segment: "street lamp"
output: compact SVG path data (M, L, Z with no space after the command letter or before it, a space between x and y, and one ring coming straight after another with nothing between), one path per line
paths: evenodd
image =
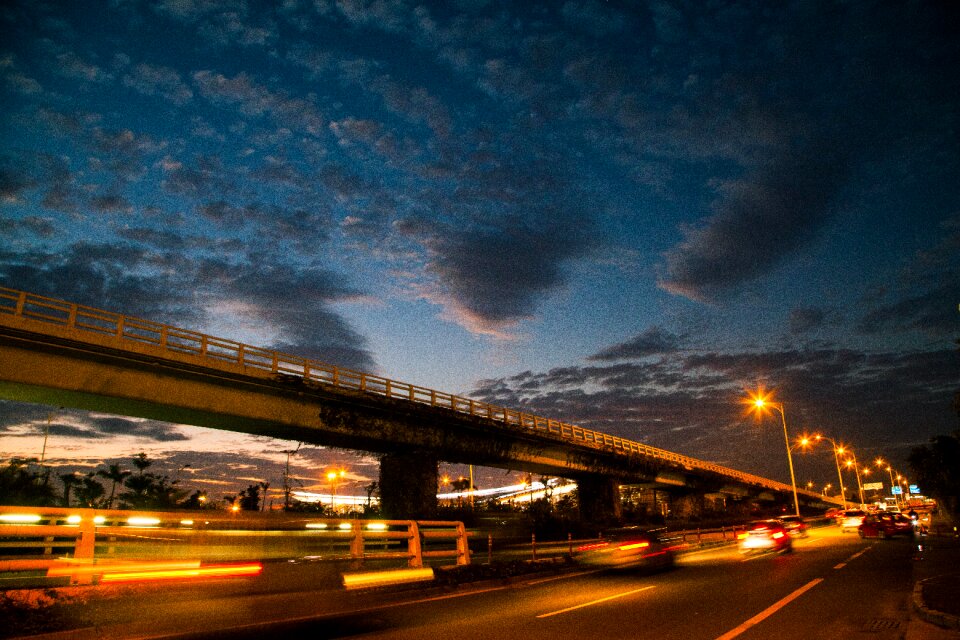
M816 434L813 438L818 441L823 440L830 442L832 446L835 459L835 463L838 476L840 492L844 508L846 507L845 487L844 486L839 461L839 454L843 454L844 450L843 446L838 446L834 440L820 434Z
M864 503L864 499L862 483L856 458L852 451L848 452L851 457L846 460L846 464L848 468L853 467L856 475L858 486L861 507Z
M827 495L827 491L832 487L832 484L828 483L823 488L821 492L824 497L828 496Z
M327 472L327 479L332 485L331 509L336 515L335 499L336 501L337 490L339 482L341 481L345 474L345 470L341 469Z
M800 516L799 504L793 464L790 443L785 416L785 412L783 403L777 403L767 402L765 398L758 394L753 400L753 403L759 412L768 406L777 410L781 416L784 434L792 487L795 509L795 515Z

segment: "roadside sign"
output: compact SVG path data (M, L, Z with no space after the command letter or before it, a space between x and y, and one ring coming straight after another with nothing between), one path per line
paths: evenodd
M895 495L899 495L903 493L902 487L898 486L893 486L892 489L892 493Z
M883 482L874 482L872 483L867 483L863 484L863 490L883 490Z
M918 486L913 484L909 485L909 490L911 494L919 494L920 490Z

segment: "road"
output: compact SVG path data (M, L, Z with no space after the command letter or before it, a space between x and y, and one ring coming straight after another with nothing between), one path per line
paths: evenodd
M862 541L857 535L832 529L813 530L809 538L796 541L794 553L743 557L731 548L697 552L681 557L675 570L656 574L614 573L580 570L503 584L498 582L477 583L451 591L432 590L397 593L348 593L327 590L271 593L215 587L206 593L198 586L181 592L165 589L154 597L141 593L123 615L114 602L114 615L129 622L101 619L70 637L174 637L176 631L189 633L191 639L284 637L418 639L423 637L469 639L542 638L759 640L774 637L779 640L860 637L883 640L903 637L917 547L911 540Z

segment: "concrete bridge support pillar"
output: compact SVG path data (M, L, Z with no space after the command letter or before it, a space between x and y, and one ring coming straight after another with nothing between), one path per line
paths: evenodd
M580 516L582 522L587 525L594 525L601 529L612 524L616 524L622 518L622 512L618 480L603 476L581 476L577 480Z
M384 517L388 519L427 519L435 517L437 506L438 458L426 453L396 453L383 455L380 460L379 488L381 509Z
M672 516L678 518L688 520L702 517L704 513L704 509L705 497L703 493L696 492L682 495L677 495L671 496L671 506Z

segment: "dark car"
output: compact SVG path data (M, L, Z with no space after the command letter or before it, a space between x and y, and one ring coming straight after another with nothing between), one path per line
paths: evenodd
M604 538L598 542L579 546L574 557L581 564L600 568L619 569L661 569L673 566L677 547L671 540L664 538L662 533L655 530L645 530L638 528L629 527L608 531Z
M808 526L802 517L793 515L795 516L780 516L779 520L787 531L792 537L808 537Z
M861 537L872 537L887 538L899 535L910 536L914 535L914 524L910 518L899 513L889 513L879 512L866 515L858 528L858 532Z
M789 533L780 520L774 519L751 522L743 533L738 534L738 548L741 553L763 552L767 551L776 552L792 552L792 539Z

